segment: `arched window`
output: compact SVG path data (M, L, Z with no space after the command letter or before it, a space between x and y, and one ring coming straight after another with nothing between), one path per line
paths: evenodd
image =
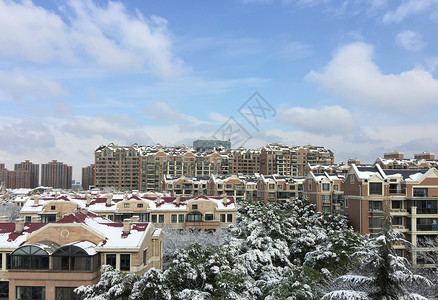
M110 150L106 149L104 152L104 156L110 156L111 154Z
M43 269L49 269L49 254L45 249L44 251L44 246L38 245L26 245L17 249L11 253L12 262L11 267L13 269L36 269L34 270Z
M75 244L71 244L63 246L53 253L52 257L53 267L54 270L67 270L86 271L90 271L94 270L100 266L99 256L94 249L95 245L90 242L76 242Z
M190 212L187 216L187 221L190 222L201 222L202 220L202 213L198 211L193 211L195 212Z

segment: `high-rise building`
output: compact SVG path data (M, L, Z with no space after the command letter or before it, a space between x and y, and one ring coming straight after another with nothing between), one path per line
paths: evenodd
M99 146L95 151L95 186L99 188L106 187L113 187L120 190L138 190L142 191L155 190L160 190L165 176L178 177L182 176L195 177L236 174L251 175L258 173L269 175L277 174L284 176L304 176L306 163L333 163L334 159L331 151L323 147L311 146L298 147L284 146L280 144L271 144L256 150L242 148L236 149L219 148L214 150L200 151L187 146L169 147L160 145L152 146L140 146L136 144L129 146L121 146L111 144Z
M56 160L54 160L45 164L41 164L41 185L49 187L65 189L71 189L72 185L72 167L65 164Z
M39 164L35 164L29 161L30 160L24 160L26 161L14 165L14 169L15 171L22 170L26 170L30 172L30 188L35 188L39 186Z
M4 166L4 164L1 164L0 169L0 184L4 183L5 187L11 189L26 188L30 188L30 181L31 175L30 171L26 170L8 171Z
M93 164L90 165L82 168L82 189L87 190L91 187L89 186L93 186L95 185L94 181L95 177L95 165Z
M277 143L269 144L261 149L260 160L260 173L266 175L271 175L275 174L287 176L306 176L306 167L308 163L313 164L334 164L334 156L332 151L327 149L324 147L310 145L304 146L288 146Z

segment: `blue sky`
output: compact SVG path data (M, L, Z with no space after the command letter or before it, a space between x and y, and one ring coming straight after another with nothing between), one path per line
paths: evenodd
M438 0L348 0L342 1L322 0L146 1L29 1L0 1L0 132L2 139L0 146L1 161L11 170L14 163L28 159L40 164L54 159L73 165L75 179L80 180L80 168L93 162L95 146L112 142L122 145L138 144L191 145L194 139L218 136L219 129L232 120L234 129L240 128L247 147L259 147L271 142L299 145L310 144L326 146L334 151L336 163L358 157L364 162L372 162L385 152L403 151L408 158L422 151L437 152L438 144L436 113L438 101ZM240 113L255 103L255 98L248 100L256 92L260 93L259 103L271 108L254 128Z

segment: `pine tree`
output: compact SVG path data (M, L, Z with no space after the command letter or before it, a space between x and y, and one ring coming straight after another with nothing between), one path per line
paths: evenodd
M335 283L343 283L345 287L350 288L333 291L323 296L322 300L330 300L334 299L339 300L361 299L384 300L413 299L427 299L419 295L411 292L409 288L416 285L423 285L430 286L431 282L425 277L413 274L408 267L408 262L406 258L398 256L395 252L393 245L397 242L407 243L403 238L401 233L393 231L391 219L388 211L383 218L383 226L381 235L374 239L370 240L370 248L359 251L355 254L364 257L364 262L361 268L362 271L360 275L345 275L336 279Z

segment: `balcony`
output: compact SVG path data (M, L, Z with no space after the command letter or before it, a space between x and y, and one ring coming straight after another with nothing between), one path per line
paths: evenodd
M405 196L406 194L406 189L402 188L404 189L395 189L397 188L391 189L390 187L389 192L389 194L392 196Z
M417 231L431 231L436 232L438 233L436 225L435 226L432 224L417 224Z

